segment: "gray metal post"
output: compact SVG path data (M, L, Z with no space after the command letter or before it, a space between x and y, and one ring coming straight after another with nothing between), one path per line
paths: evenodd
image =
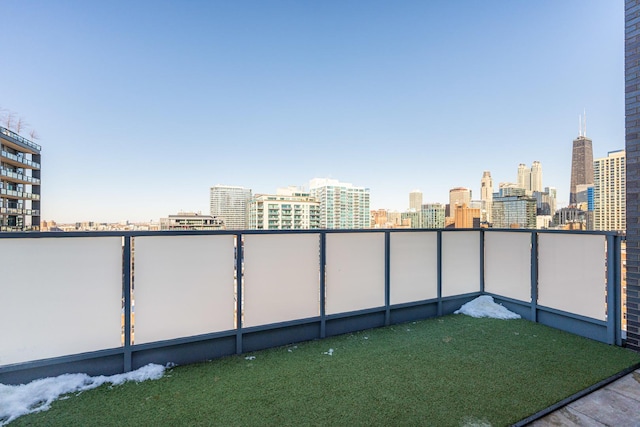
M131 293L132 289L131 282L131 264L132 266L131 242L132 236L124 236L123 255L123 283L122 287L123 291L124 319L124 350L123 357L124 367L123 365L124 372L128 372L132 370L131 334L131 319L132 315L131 306Z
M538 233L532 231L531 236L531 275L530 273L531 281L531 319L533 322L537 322L537 310L538 288Z
M237 287L236 292L237 297L236 306L236 354L242 354L243 351L242 346L242 297L243 299L242 290L243 266L243 249L242 234L239 233L235 235L236 237L236 283Z
M441 317L443 312L442 301L442 231L438 229L437 236L437 315Z
M320 337L325 339L326 335L326 232L322 231L320 234L320 252L319 256L320 270L319 268L320 274Z
M390 232L385 230L385 325L388 326L390 325L390 249Z
M480 232L480 248L479 246L480 254L480 266L479 264L480 270L480 291L483 295L485 291L485 231L481 229Z
M616 341L616 333L615 329L616 323L616 290L618 283L616 283L617 271L617 258L615 250L615 235L606 235L607 253L607 283L606 287L607 295L607 344L614 344Z

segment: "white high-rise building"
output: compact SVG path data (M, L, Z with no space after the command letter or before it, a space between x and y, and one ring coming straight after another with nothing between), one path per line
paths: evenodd
M530 191L531 187L530 183L531 177L531 169L526 166L526 165L522 163L518 165L517 183L518 187Z
M491 211L492 213L493 190L493 182L489 171L484 171L481 181L481 222L492 223L492 218Z
M421 191L419 190L414 190L409 193L409 209L412 209L416 211L420 211L422 206L423 195Z
M530 172L530 189L533 193L535 191L540 192L544 191L543 190L542 181L542 167L540 161L534 161L531 167Z
M607 157L594 160L594 188L593 193L594 215L594 230L617 230L622 231L626 230L626 169L625 165L626 161L624 149L619 151L609 152Z
M257 195L251 200L249 210L249 229L269 230L280 229L316 229L320 228L320 203L314 198L310 197L309 193L295 187L278 188L276 195L271 195L261 194Z
M357 187L350 183L342 183L335 179L321 178L315 178L310 181L310 195L315 198L320 204L320 227L328 229L361 229L370 227L370 189L363 187Z
M530 194L535 191L539 192L543 192L542 179L542 167L540 161L534 161L530 169L524 164L519 164L518 169L517 183L519 188L523 188Z
M248 207L252 194L251 189L238 186L216 185L210 188L210 214L224 221L226 229L233 230L240 230L247 229Z

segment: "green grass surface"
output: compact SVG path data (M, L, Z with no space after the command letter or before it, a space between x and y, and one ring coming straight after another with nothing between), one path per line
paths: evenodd
M48 426L129 426L195 426L328 425L335 426L410 425L451 426L487 424L502 426L516 422L640 361L640 355L624 349L605 345L523 320L474 319L460 314L366 331L170 369L161 380L102 387L54 403L49 411L25 416L13 422L11 426L37 425ZM333 355L323 354L333 348Z

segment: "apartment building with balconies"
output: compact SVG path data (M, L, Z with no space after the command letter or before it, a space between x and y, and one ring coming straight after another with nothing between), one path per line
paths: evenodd
M0 232L21 231L39 231L41 215L41 146L4 127L0 127Z

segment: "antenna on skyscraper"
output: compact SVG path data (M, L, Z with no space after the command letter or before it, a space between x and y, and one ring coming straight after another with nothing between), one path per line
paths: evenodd
M579 137L583 136L582 135L582 117L579 113Z

